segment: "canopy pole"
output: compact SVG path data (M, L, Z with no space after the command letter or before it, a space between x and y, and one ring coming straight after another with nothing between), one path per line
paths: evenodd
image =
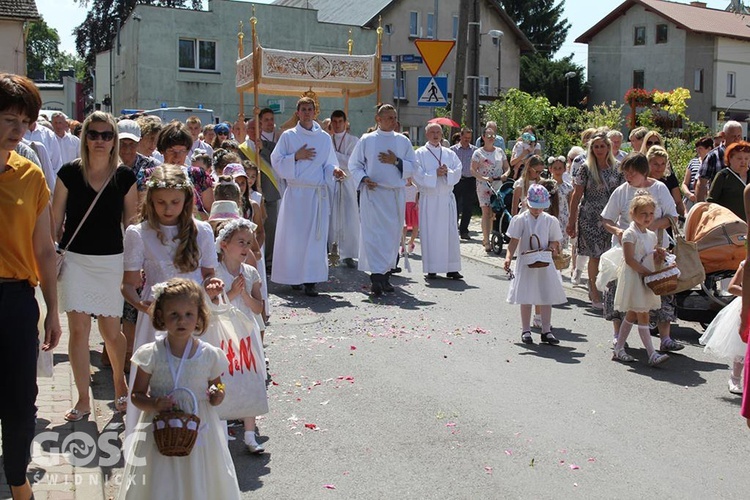
M377 41L377 45L375 67L376 90L377 100L376 105L380 105L381 101L381 70L382 48L382 43L383 29L381 25L382 17L378 16Z
M254 131L255 155L255 163L258 167L259 173L256 178L256 190L262 194L260 168L261 163L259 143L260 143L260 128L259 113L260 115L258 88L259 68L257 33L256 29L257 19L255 16L255 5L252 5L252 11L253 15L250 19L252 36L253 58L253 82L254 104L253 112L255 123Z
M239 23L239 30L237 35L238 39L238 60L243 59L244 55L244 49L243 44L244 36L243 27L243 23L241 20ZM244 122L244 90L240 90L239 99L239 108L238 119L242 119Z
M350 91L347 89L345 92L345 96L344 111L348 120L349 112L349 105ZM352 56L353 48L352 29L349 29L349 37L347 42L348 48L348 55Z

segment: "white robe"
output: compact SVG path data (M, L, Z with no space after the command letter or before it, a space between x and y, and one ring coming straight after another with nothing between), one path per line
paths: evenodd
M271 280L276 283L293 285L328 281L327 241L330 212L330 195L334 184L333 172L338 163L330 136L314 122L312 130L307 130L299 124L283 133L271 156L273 168L285 180L287 186L281 201L274 244L272 273ZM310 160L295 161L295 153L304 145L315 150L315 157Z
M428 273L441 273L456 272L461 270L460 244L457 223L457 209L452 187L461 180L462 164L455 152L445 147L427 144L416 151L416 167L414 173L414 181L419 189L419 217L423 272ZM437 169L442 164L448 168L447 176L437 176Z
M408 138L399 133L378 131L363 135L350 157L349 164L351 176L360 190L360 238L358 270L379 274L384 274L395 267L400 243L405 214L405 180L413 175L415 157L413 148ZM403 161L402 173L395 165L382 163L378 159L379 152L386 153L390 150ZM374 189L370 189L360 184L366 175L379 185Z
M357 185L351 175L348 167L349 159L359 139L350 134L343 132L332 137L334 147L339 166L347 174L346 178L335 183L332 200L332 206L328 239L329 246L337 242L339 255L343 259L357 257L359 248L359 209L357 201Z
M53 170L56 174L62 165L60 147L54 132L41 124L37 123L35 130L29 130L25 133L24 138L30 141L41 142L45 147L49 156Z

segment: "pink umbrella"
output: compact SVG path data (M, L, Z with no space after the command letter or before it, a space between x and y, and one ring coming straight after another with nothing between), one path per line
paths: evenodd
M429 122L427 123L436 123L442 125L458 128L460 128L460 124L447 117L437 117L427 121Z

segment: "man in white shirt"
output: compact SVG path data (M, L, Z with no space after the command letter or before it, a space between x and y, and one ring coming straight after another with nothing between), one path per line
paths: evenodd
M337 245L339 255L348 268L356 268L354 259L359 253L359 209L357 201L357 185L349 175L350 171L348 167L349 159L359 139L347 132L347 118L345 112L341 110L335 110L331 116L332 140L339 166L348 176L338 181L334 188L328 241L330 246Z
M428 143L416 151L416 167L414 173L414 183L419 187L419 203L420 233L423 269L429 279L436 278L437 273L447 273L447 277L456 280L464 278L460 273L461 265L460 245L457 221L457 209L452 187L461 180L462 164L455 152L441 145L442 126L433 122L424 128Z
M38 121L31 124L24 136L25 139L36 142L41 142L45 147L49 156L53 170L56 174L62 165L60 147L55 134L52 130L40 125Z
M206 152L211 157L213 157L213 149L211 146L200 139L200 135L202 131L202 125L200 119L196 116L191 116L186 119L185 124L193 140L193 144L187 156L186 162L190 166L190 160L195 150L200 149Z
M62 164L68 163L80 157L80 139L70 133L68 120L65 114L61 112L55 112L52 116L51 123L60 148L60 155Z
M305 294L312 297L317 296L316 283L328 281L328 263L327 240L330 211L330 194L333 190L334 180L346 176L338 166L331 138L314 120L315 112L315 101L305 96L297 102L298 125L282 134L271 156L271 160L275 170L286 181L287 186L281 203L275 239L271 280L277 283L290 285L299 290L304 283Z
M411 142L404 135L395 132L398 121L396 110L391 104L379 106L376 116L378 127L374 132L363 135L349 158L349 167L352 177L360 191L360 240L358 269L370 273L372 293L377 296L395 290L390 283L390 270L395 268L401 239L405 215L405 182L413 173L415 158Z

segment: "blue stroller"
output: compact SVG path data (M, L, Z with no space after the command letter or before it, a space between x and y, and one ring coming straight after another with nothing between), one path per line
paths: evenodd
M503 183L496 192L491 183L486 183L492 192L490 199L490 206L495 216L493 220L490 242L491 248L494 253L498 255L502 253L503 248L510 240L506 233L510 223L512 216L509 209L512 203L513 197L513 187L514 181L510 180Z

